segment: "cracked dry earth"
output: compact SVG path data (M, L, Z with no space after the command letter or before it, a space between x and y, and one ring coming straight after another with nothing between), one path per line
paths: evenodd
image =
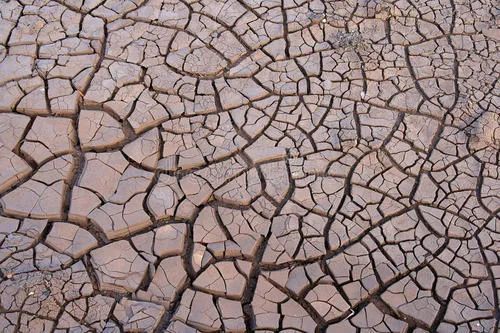
M308 332L353 333L383 332L498 333L500 316L500 192L499 3L494 0L342 0L0 0L0 332Z

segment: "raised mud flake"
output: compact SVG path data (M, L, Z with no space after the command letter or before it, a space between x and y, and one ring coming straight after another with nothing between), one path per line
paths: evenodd
M5 146L0 142L0 192L3 192L11 186L17 183L31 172L32 169L26 161L12 152Z
M309 258L318 257L326 252L322 235L322 230L326 227L327 220L325 217L312 213L306 213L300 208L292 204L288 204L283 207L283 212L291 211L291 214L280 215L273 218L271 228L273 234L283 250L292 258L304 259Z
M164 226L160 227L155 230L154 247L154 252L156 255L161 257L173 255L178 255L182 254L186 240L187 229L185 224L169 224Z
M232 262L219 262L209 266L193 283L193 286L211 293L225 295L231 297L241 297L244 291L246 283L246 278L245 274L248 274L249 265L245 262L237 262L236 264Z
M325 321L331 321L343 316L349 312L350 305L344 298L334 285L334 283L328 275L323 272L321 267L318 263L315 263L304 266L300 266L290 269L285 269L267 272L262 273L267 277L268 281L285 288L290 295L304 301L310 305Z
M46 237L46 243L59 251L59 252L67 254L74 258L78 258L85 254L98 245L97 240L86 230L72 224L63 222L52 223L52 229Z
M318 176L311 179L305 187L299 183L292 196L292 199L299 204L321 214L332 214L338 207L342 200L342 194L344 190L344 179L337 177L324 177Z
M73 166L74 161L71 155L66 155L45 163L29 180L5 195L0 200L5 211L14 214L38 218L62 218L65 192L67 191L67 181Z
M14 80L18 80L27 77L31 76L32 72L32 68L34 61L34 59L28 56L18 55L12 55L10 56L4 57L0 63L0 71L2 74L2 78L0 81L0 85L2 85L9 81Z
M137 331L140 332L153 332L161 319L165 310L162 306L152 303L136 301L123 298L116 306L113 312L114 315L125 330L131 332Z
M48 96L50 100L50 108L58 114L68 115L69 114L75 114L78 107L78 100L80 96L79 92L74 89L72 85L72 81L68 79L53 78L48 81Z
M122 151L128 156L132 159L139 164L148 168L156 168L160 154L159 150L160 144L159 133L157 129L152 129L139 137L139 138L125 146Z
M220 329L222 324L221 319L213 300L213 296L203 292L187 289L183 294L179 308L173 318L180 320L189 325L204 331L216 331Z
M0 113L0 142L6 147L11 150L15 148L23 136L24 132L30 121L29 117L23 115L11 113Z
M290 189L290 184L287 166L285 161L276 162L268 163L261 165L261 170L263 174L266 184L265 192L277 202L280 203L284 200Z
M105 59L102 63L100 68L95 74L85 95L85 101L90 104L96 104L103 103L117 99L112 97L116 91L123 87L129 86L134 83L139 83L142 72L141 68L137 65L133 64Z
M127 118L135 133L139 134L145 131L151 127L156 126L172 117L163 104L154 99L155 96L150 91L146 90L139 96L134 109Z
M381 252L376 250L372 254L369 248L364 247L368 245L361 243L355 243L341 253L328 260L327 263L334 279L343 290L350 304L357 304L378 290L381 286L379 279L383 282L388 281L396 275L397 270L393 265ZM369 241L367 237L365 241ZM373 242L369 245L373 246Z
M140 193L144 193L150 184L153 177L153 173L135 167L129 164L123 173L120 178L114 193L109 199L110 203L111 202L122 204L127 202L135 195Z
M149 264L135 251L127 241L121 240L107 245L91 251L91 262L97 274L100 289L104 290L120 292L133 292L137 290L145 275Z
M142 204L146 194L137 194L124 204L107 203L100 207L92 211L89 215L90 220L100 228L106 235L107 239L113 239L122 237L146 228L152 224L150 217L144 212Z
M39 78L29 79L29 91L18 103L16 109L19 111L29 115L48 115L50 107L45 97L45 93L44 82Z
M85 163L83 172L78 182L78 185L95 193L104 199L107 200L113 195L117 187L121 177L128 165L128 163L120 152L112 152L108 153L89 153L85 154Z
M193 175L187 175L180 180L179 184L182 190L186 196L186 200L193 206L200 207L207 203L210 199L213 192L212 188L206 180L199 176Z
M91 191L84 188L78 186L74 186L72 190L72 194L70 207L68 217L70 219L81 224L85 224L87 222L89 213L101 204L101 201L97 195Z
M115 145L125 138L121 125L106 112L93 110L81 110L78 127L78 133L80 144L83 148L103 148Z
M252 301L252 306L254 310L256 322L256 328L262 330L269 330L278 329L281 327L291 329L308 331L313 330L316 325L314 321L306 311L297 303L270 283L261 275L258 279L254 297Z
M221 259L236 258L243 254L251 258L253 257L269 228L267 221L250 210L245 214L238 210L226 210L222 207L217 210L211 207L204 207L199 214L195 222L193 229L193 235L194 247L192 257L192 263L195 270L198 270L208 264L212 258ZM231 236L228 238L218 221L218 216L230 227L229 231ZM217 274L211 278L217 279ZM206 276L210 280L211 276ZM254 226L255 230L251 228Z
M175 177L162 174L159 178L157 184L153 188L148 198L148 206L154 214L156 218L161 218L174 216L178 202L183 196L182 190L180 188Z
M262 183L261 183L256 169L252 169L213 192L216 199L231 205L241 205L246 206L248 205L261 194L262 188Z
M224 327L227 331L236 332L246 332L246 327L244 319L244 315L242 306L240 302L223 298L218 298L218 306L221 316Z
M80 34L81 37L89 39L99 39L103 37L104 26L104 22L102 19L94 17L90 15L86 15L83 19L82 26L82 30Z
M282 285L295 294L300 295L308 292L308 290L318 283L327 283L330 281L325 273L323 272L319 263L314 263L303 266L298 266L288 270L276 271L276 275L271 272L269 273L269 277ZM277 280L276 277L280 277Z
M196 76L198 75L204 77L214 76L220 74L227 65L228 63L219 55L213 51L205 47L206 48L182 48L177 50L173 48L167 57L166 62L169 66L180 68L189 75ZM188 45L196 41L196 39L184 33L179 33L173 43L173 45Z
M94 187L104 185L108 194L114 187L114 193L107 198L101 206L96 198L96 194L88 191L78 191L81 195L75 203L75 209L82 209L90 211L87 217L102 230L104 231L109 239L112 239L126 235L147 227L152 223L150 217L144 210L142 203L146 195L145 191L152 180L153 174L130 165L125 169L121 175L112 168L113 164L98 166L97 171L101 167L120 178L117 183L115 179L108 179L109 183L95 183ZM94 170L90 170L90 172L85 174L86 180L93 181L91 176ZM95 202L95 206L88 208L84 206L86 199L89 204ZM116 155L120 160L122 155Z
M135 247L141 254L146 259L151 262L155 262L159 258L175 255L181 255L185 249L187 229L185 223L169 223L169 224L158 227L150 231L132 237L132 242Z
M405 314L423 322L430 327L439 311L440 307L439 303L433 298L432 292L419 286L409 278L405 278L393 285L382 295L382 299L395 309Z
M316 311L326 320L330 320L338 318L349 310L350 306L337 290L334 286L330 285L323 284L319 284L308 293L305 300L309 302Z
M138 297L142 299L163 303L168 308L170 308L176 295L181 291L188 277L184 269L182 259L178 256L170 257L162 260L157 268L152 280L146 292L140 291L138 293Z
M66 118L44 117L37 117L34 122L30 130L26 136L25 141L21 147L21 151L35 160L39 164L40 164L52 157L66 153L71 153L74 149L73 147L76 142L76 134L71 120Z

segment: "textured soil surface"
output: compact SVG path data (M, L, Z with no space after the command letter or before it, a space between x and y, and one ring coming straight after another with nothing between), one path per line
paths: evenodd
M499 0L77 0L0 0L0 332L304 332L359 333L379 332L498 333L500 316L500 22Z

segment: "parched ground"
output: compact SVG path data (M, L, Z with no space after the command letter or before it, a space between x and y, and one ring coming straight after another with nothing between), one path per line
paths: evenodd
M380 332L499 333L500 315L500 5L498 0L90 0L0 0L0 332L304 332L359 333Z

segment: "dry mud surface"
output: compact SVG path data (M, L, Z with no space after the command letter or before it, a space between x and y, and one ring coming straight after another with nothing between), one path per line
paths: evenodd
M383 332L498 333L500 316L500 192L499 3L495 0L342 0L0 0L0 332L309 332L354 333Z

